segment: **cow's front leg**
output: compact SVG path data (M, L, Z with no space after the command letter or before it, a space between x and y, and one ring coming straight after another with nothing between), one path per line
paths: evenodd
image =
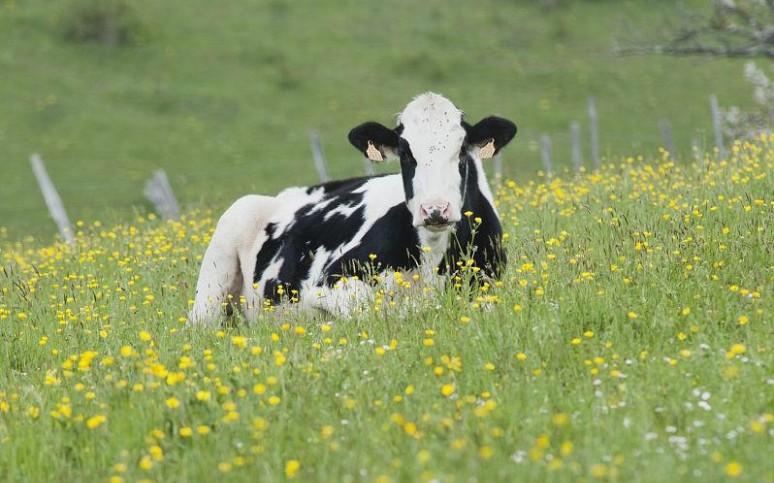
M346 318L369 311L373 304L373 290L369 285L360 280L343 278L331 287L325 286L312 287L302 298L302 302L305 306L318 309Z

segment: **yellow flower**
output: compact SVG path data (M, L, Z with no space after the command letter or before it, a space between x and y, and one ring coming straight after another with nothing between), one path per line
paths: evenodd
M323 439L327 439L334 434L334 427L330 425L326 425L321 428L321 436Z
M154 461L159 461L163 460L164 456L164 452L162 448L160 446L156 445L152 445L149 449L150 454Z
M561 454L566 456L567 455L571 454L573 452L574 446L572 442L568 441L564 441L561 446L560 449Z
M246 337L242 336L232 336L231 339L232 344L240 348L245 348L247 343L247 341Z
M490 459L493 455L494 454L494 450L490 446L484 445L479 448L479 457L486 460Z
M417 461L421 463L426 463L430 460L431 456L429 451L423 449L418 452L416 456Z
M550 437L547 435L541 435L536 441L535 446L541 449L547 449L550 445Z
M452 395L454 393L455 389L455 384L451 383L447 384L442 385L441 389L441 393L444 397L448 397Z
M592 476L599 479L603 478L607 475L608 471L607 467L603 464L595 464L591 467L590 472Z
M554 426L559 427L563 427L569 424L569 418L567 414L562 412L558 412L553 415L552 420Z
M281 400L278 396L271 396L268 401L270 405L275 406L279 404L280 404Z
M193 432L192 428L188 427L181 427L179 431L180 436L184 438L188 438L192 436Z
M153 468L153 462L150 456L146 455L144 455L140 460L138 464L139 468L147 471Z
M629 313L628 311L627 317L631 320L635 319L639 316L638 315L636 312L630 311Z
M765 430L765 426L764 423L758 420L753 420L752 422L751 420L749 427L752 432L757 433L761 433Z
M94 429L106 422L106 417L103 415L95 415L87 420L86 422L86 426L90 429Z
M725 474L730 477L735 477L739 476L742 472L742 466L734 460L725 465Z
M171 409L174 409L179 407L181 403L180 402L176 397L171 397L165 400L165 402L167 407Z
M729 352L733 355L738 355L742 354L746 352L746 347L745 345L740 343L735 343L737 344L733 344Z
M300 462L294 459L286 462L285 467L285 476L288 478L294 478L301 466Z

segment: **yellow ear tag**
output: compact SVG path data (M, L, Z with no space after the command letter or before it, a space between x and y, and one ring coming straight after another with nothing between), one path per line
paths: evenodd
M368 144L366 152L367 157L369 160L379 162L384 160L384 159L380 151L375 147L371 141L368 141Z
M479 153L479 157L482 159L486 159L491 158L494 154L495 150L494 143L494 139L490 139L487 144L480 148Z

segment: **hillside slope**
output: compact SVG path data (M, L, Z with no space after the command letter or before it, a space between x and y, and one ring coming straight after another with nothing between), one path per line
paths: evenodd
M687 155L692 138L709 145L709 95L715 92L723 105L749 103L750 91L741 76L742 61L652 57L617 57L609 54L615 44L655 38L681 19L673 2L645 1L566 2L553 9L540 8L539 2L483 0L473 8L464 1L393 2L317 1L262 1L225 5L200 0L159 2L128 0L135 42L116 47L67 39L76 5L98 4L87 0L52 3L36 0L0 4L0 167L6 178L0 187L0 226L8 226L12 239L30 233L51 237L54 230L27 162L31 152L40 152L73 220L125 216L135 207L147 208L141 189L155 168L166 168L181 204L221 208L246 192L274 192L283 186L316 181L307 138L313 129L321 134L333 177L360 174L363 162L346 141L347 130L365 119L389 123L412 96L426 90L440 91L452 99L474 120L494 112L513 119L520 127L519 136L503 157L507 176L519 178L540 168L539 138L542 133L552 134L555 164L569 165L569 123L581 120L586 164L590 161L586 107L589 96L597 98L603 153L652 155L662 143L657 121L668 118L681 153Z

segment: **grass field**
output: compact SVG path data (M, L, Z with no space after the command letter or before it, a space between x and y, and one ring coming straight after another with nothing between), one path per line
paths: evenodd
M80 226L76 246L5 240L0 251L0 480L7 481L471 481L773 481L773 441L771 320L774 313L774 257L771 237L774 208L774 137L736 145L725 160L708 155L701 164L681 166L664 155L653 162L623 157L593 173L505 182L497 192L511 262L503 280L470 293L450 290L419 299L405 311L380 305L348 321L286 314L282 307L270 308L256 323L220 330L194 330L184 325L200 259L215 223L211 212L190 212L178 223L140 217L113 227L94 222Z
M368 4L349 0L253 1L226 6L208 1L92 0L5 0L0 3L0 165L4 178L0 186L0 222L15 240L31 233L49 240L54 230L28 164L30 153L40 152L73 220L119 220L150 209L142 194L144 181L158 168L165 168L182 205L221 211L235 198L249 192L273 193L288 185L316 182L307 136L313 129L321 134L333 177L362 173L361 157L345 142L349 128L373 119L388 124L415 94L432 89L450 97L474 120L495 113L514 119L521 131L503 158L507 176L524 182L540 167L539 135L551 133L556 165L570 165L570 122L580 120L586 165L591 163L586 108L590 95L598 102L602 154L651 153L663 144L657 122L669 120L682 159L691 158L690 145L695 137L703 149L712 145L708 98L714 92L723 106L752 104L752 90L742 77L742 60L611 55L614 47L661 41L683 21L683 10L703 12L709 8L704 0L669 1L633 0L564 1L556 8L541 8L538 1L481 0L474 7L462 0L414 2L406 0ZM136 42L117 47L67 40L79 5L128 4Z

